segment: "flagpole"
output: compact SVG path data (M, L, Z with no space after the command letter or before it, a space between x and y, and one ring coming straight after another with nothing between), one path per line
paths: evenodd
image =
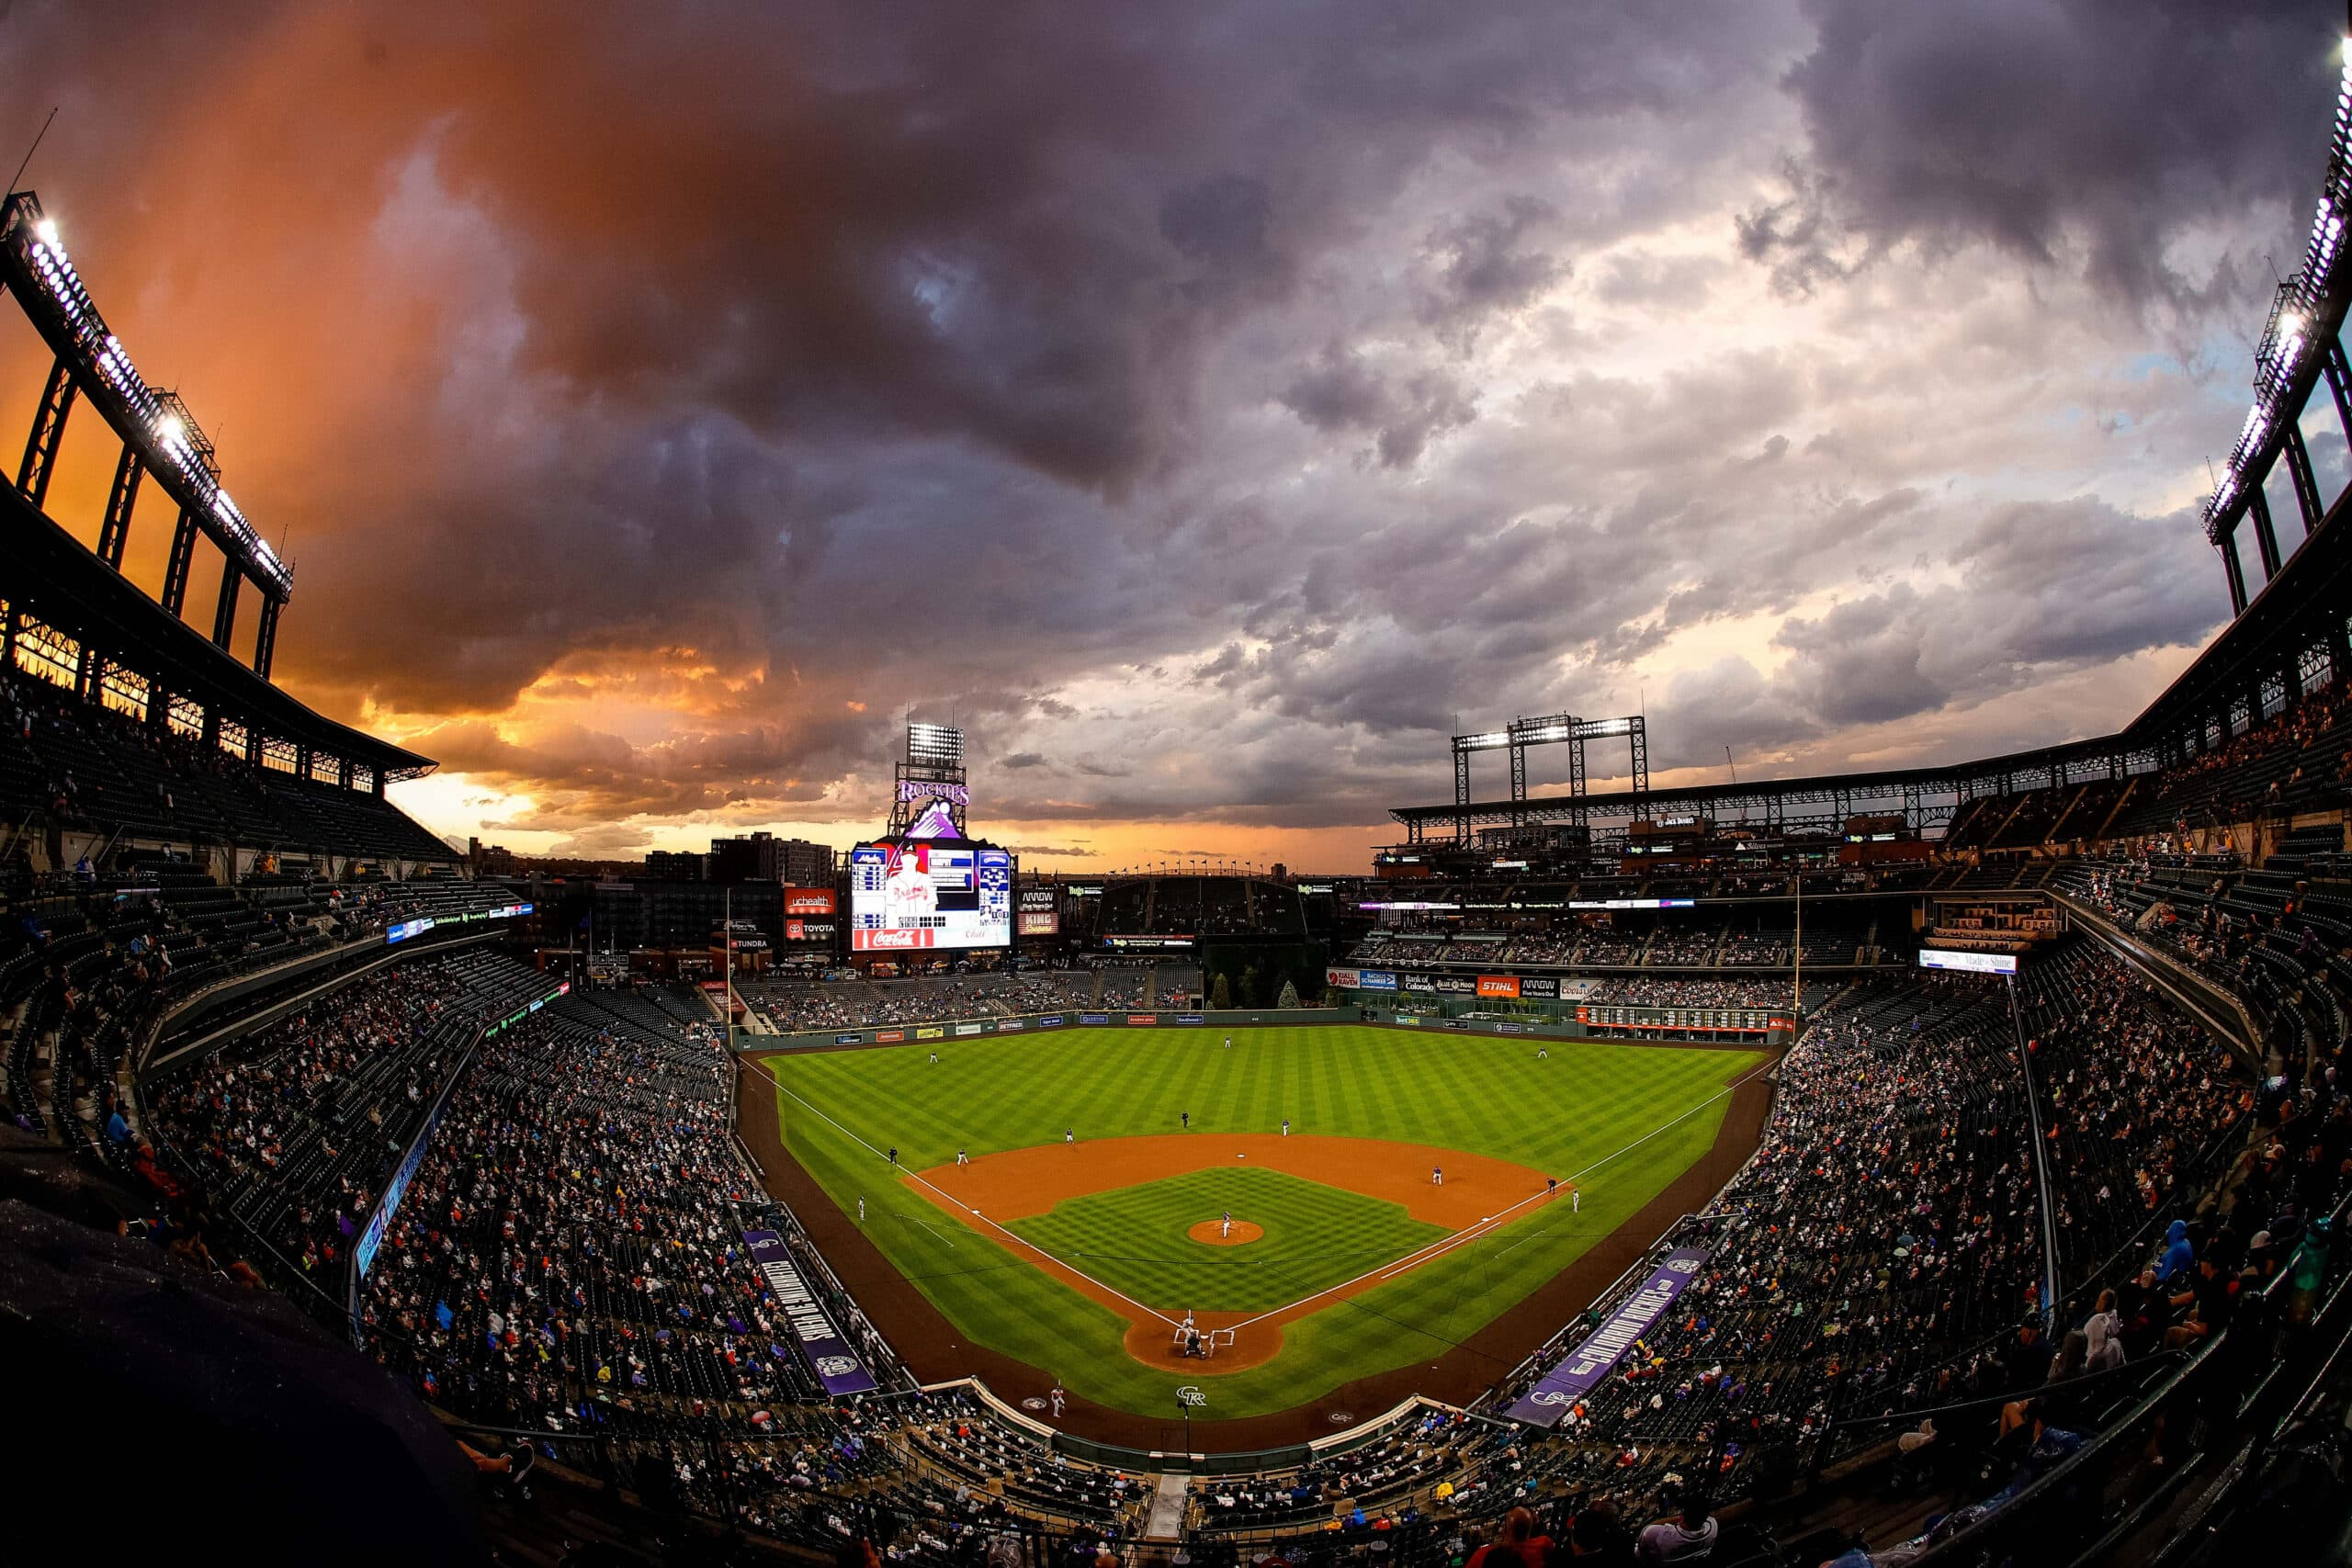
M1800 1026L1802 1016L1802 866L1800 863L1795 871L1795 941L1792 953L1793 969L1792 1010Z

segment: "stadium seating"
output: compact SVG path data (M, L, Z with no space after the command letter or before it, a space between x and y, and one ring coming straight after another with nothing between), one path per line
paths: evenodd
M0 749L0 816L13 822L33 820L192 844L232 844L294 852L451 862L455 852L391 804L377 796L246 765L187 736L158 730L19 672L0 672L0 721L6 721L10 743Z

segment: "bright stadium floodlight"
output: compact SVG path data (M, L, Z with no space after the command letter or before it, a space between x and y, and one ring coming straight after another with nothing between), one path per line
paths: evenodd
M157 423L155 429L158 438L165 444L174 445L180 443L184 435L184 426L177 416L166 413Z
M41 243L52 250L61 249L58 226L53 220L45 218L36 225L35 231Z
M951 727L928 723L909 723L907 729L907 745L909 758L956 761L962 758L964 739L960 730Z

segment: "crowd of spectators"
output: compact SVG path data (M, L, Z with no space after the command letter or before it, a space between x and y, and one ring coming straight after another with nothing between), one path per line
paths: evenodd
M2103 950L2080 943L2024 971L2022 1007L2041 1106L2062 1273L2075 1279L2098 1269L2118 1247L2143 1238L2156 1216L2194 1205L2198 1189L2209 1188L2230 1151L2230 1138L2255 1109L2255 1086L2214 1037L2160 998L2152 987Z
M1659 976L1600 976L1583 999L1592 1002L1668 1008L1713 1008L1785 1009L1792 1003L1792 990L1785 978Z
M955 1020L1020 1015L1058 1010L1083 1005L1094 981L1091 974L1033 972L899 980L850 979L824 981L748 980L738 983L738 995L782 1032L859 1029Z
M390 1167L413 1137L431 1103L458 1062L461 1040L478 1021L463 1005L504 962L476 953L399 964L215 1052L187 1072L158 1081L148 1093L148 1111L187 1170L307 1277L334 1282ZM444 1015L467 1023L462 1031L443 1031Z
M1981 982L1902 982L1842 999L1783 1063L1772 1115L1754 1159L1707 1213L1676 1239L1710 1254L1673 1315L1613 1379L1571 1410L1564 1430L1592 1447L1588 1461L1609 1467L1663 1444L1712 1442L1716 1421L1732 1421L1747 1449L1817 1439L1834 1408L1892 1399L1925 1404L1973 1371L1962 1357L2035 1308L2040 1269L2024 1084L1998 990Z
M433 1399L478 1420L568 1432L602 1425L664 1428L724 1405L747 1422L754 1409L812 1392L785 1344L792 1336L765 1280L752 1265L730 1205L754 1200L728 1134L731 1068L713 1031L656 1032L569 998L483 1043L469 1075L458 1085L367 1283L361 1312L375 1354Z

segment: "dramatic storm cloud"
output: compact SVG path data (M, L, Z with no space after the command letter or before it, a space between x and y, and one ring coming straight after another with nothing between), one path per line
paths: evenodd
M2206 459L2233 439L2271 270L2295 257L2324 164L2340 17L2308 5L1513 0L1299 6L391 5L107 7L19 1L6 12L1 130L62 112L29 175L131 355L206 422L240 501L299 564L277 671L298 695L442 759L405 799L433 827L530 848L622 852L764 826L844 841L876 825L901 717L958 717L974 739L975 821L1042 859L1114 865L1178 843L1348 869L1396 804L1445 792L1444 735L1523 712L1647 713L1661 765L1783 771L2052 741L2125 721L2227 609L2194 517ZM77 428L51 509L93 536L112 456ZM0 363L27 417L45 362L21 330ZM152 589L166 530L142 513L129 569Z

